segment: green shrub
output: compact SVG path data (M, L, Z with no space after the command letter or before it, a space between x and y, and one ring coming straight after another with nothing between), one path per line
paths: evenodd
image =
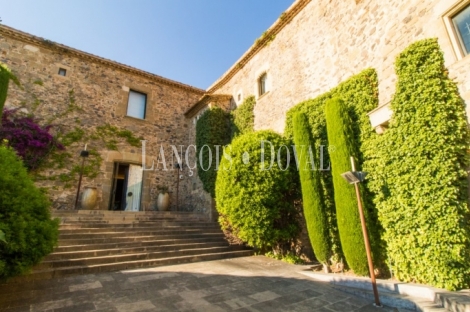
M292 252L289 252L284 255L273 253L275 252L270 251L264 254L267 257L286 262L292 264L304 264L305 262L301 257Z
M198 120L196 126L196 135L197 165L198 175L203 184L203 187L206 192L210 193L213 198L215 198L215 183L217 175L217 170L216 165L222 156L222 147L230 142L230 128L229 115L220 108L215 107L205 111ZM219 147L219 156L217 159L217 144Z
M293 119L294 127L294 140L296 148L298 160L298 169L300 177L303 203L303 209L307 227L309 238L317 260L325 266L327 265L331 253L330 240L328 236L328 228L327 217L323 201L320 177L320 171L315 167L312 168L312 162L318 166L319 162L319 157L314 149L311 154L309 148L313 142L306 115L300 112L295 114Z
M343 101L337 98L334 98L327 101L325 108L325 112L327 124L328 141L330 145L335 147L335 151L330 154L331 163L334 188L334 196L337 215L337 219L342 248L348 264L356 274L364 275L368 275L368 265L357 202L355 190L340 174L351 170L350 155L356 158L357 152L354 143L352 127L352 121L349 116Z
M287 112L285 130L285 135L289 138L293 138L293 117L296 112L303 112L307 115L315 148L317 152L324 146L324 169L328 168L329 162L328 150L336 147L328 147L328 142L324 109L326 100L335 97L339 97L345 102L349 115L353 122L352 128L353 132L354 144L359 147L357 158L357 163L362 164L364 160L364 154L368 149L368 145L375 137L375 132L372 128L367 113L374 109L378 106L378 83L376 71L372 69L367 69L348 79L329 91L313 99L302 102L292 108ZM329 235L332 244L333 258L338 261L341 256L341 245L339 240L334 202L334 194L332 176L326 170L320 177L322 186L324 203L328 218ZM377 221L376 209L372 202L372 196L366 183L364 183L363 198L364 203L370 217L368 222L371 245L373 251L375 264L382 266L382 262L385 257L380 238L380 226Z
M397 58L395 66L398 77L396 92L391 104L393 115L388 130L371 145L366 170L370 171L371 186L377 195L375 200L384 230L384 239L387 244L387 252L395 275L402 281L414 281L448 289L470 287L470 237L469 224L467 169L469 165L469 144L470 140L464 103L459 96L457 86L448 76L443 57L436 39L428 39L414 43L400 54Z
M45 195L39 189L35 187L21 161L12 149L4 146L0 146L0 184L2 188L0 194L0 230L4 232L6 243L0 244L0 280L26 272L31 267L41 261L44 256L51 252L58 239L58 220L52 221L49 210L50 204Z
M243 134L254 131L254 108L256 104L255 96L250 96L245 99L243 103L234 110L233 110L231 114L232 120L232 137L239 136L237 135Z
M242 135L233 140L232 144L226 148L224 157L221 162L216 184L216 206L220 215L219 222L224 230L229 226L233 234L249 245L258 248L262 251L267 251L270 247L285 250L299 233L298 214L293 202L299 198L298 189L298 180L290 141L271 131L260 131ZM265 161L261 162L261 141L268 141L272 143L273 151L268 143L265 143L264 151ZM276 160L270 169L270 162L272 156L279 160L283 169L289 166L287 170L281 170ZM291 156L288 164L287 153L288 149ZM280 151L278 156L280 146L284 146Z

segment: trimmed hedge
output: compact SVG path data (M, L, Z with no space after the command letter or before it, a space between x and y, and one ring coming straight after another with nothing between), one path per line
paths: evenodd
M357 200L354 187L347 182L340 174L351 170L350 156L356 157L357 153L353 136L352 126L352 121L349 116L347 110L343 101L337 98L334 98L327 101L325 107L325 112L327 124L328 141L330 145L336 148L330 155L334 188L334 195L337 219L342 248L347 262L357 275L369 275L368 265L357 202Z
M217 177L216 190L216 207L220 214L219 221L224 231L229 230L237 237L251 246L256 247L263 251L273 248L283 251L287 250L299 232L298 215L294 202L299 199L300 195L298 191L299 183L290 141L272 131L260 131L242 135L234 139L231 145L226 148L224 157L221 162ZM262 140L271 142L274 150L274 155L268 143L264 145L265 163L261 162L261 144ZM288 170L280 170L277 160L269 171L271 157L278 157L279 150L280 162L283 169L289 164ZM290 159L286 156L289 150Z
M250 96L245 99L243 103L234 110L233 110L231 114L232 120L232 137L235 137L239 135L254 131L254 108L256 104L255 96Z
M327 267L329 258L331 253L330 240L328 236L328 228L327 217L323 201L320 177L320 171L315 167L309 166L312 162L318 166L319 160L312 148L312 155L309 152L312 142L307 116L300 112L295 114L293 119L294 129L294 139L298 160L298 168L301 184L303 204L303 209L309 237L315 255L318 261Z
M369 142L375 138L375 133L371 126L367 113L374 109L378 106L378 83L376 71L372 69L367 69L341 83L336 87L314 99L303 102L295 106L287 112L285 134L289 138L293 138L293 117L296 112L304 112L308 118L315 149L318 153L322 144L324 148L324 167L327 168L329 163L327 131L324 110L325 102L334 97L339 97L344 101L353 123L352 128L355 147L359 146L357 157L357 164L362 164L364 160L364 154L368 149ZM324 203L327 211L330 231L329 235L332 239L332 249L337 259L341 256L341 247L338 234L334 201L334 193L331 173L325 172L321 177ZM369 211L367 220L372 250L375 264L380 266L384 258L382 244L380 237L381 228L377 221L377 214L372 201L372 195L369 190L366 182L362 193L365 206Z
M230 142L230 126L229 115L220 108L218 106L207 110L203 113L197 122L196 127L196 135L197 165L198 175L203 184L203 187L206 192L210 193L213 198L215 198L215 183L217 175L216 164L222 156L222 147ZM216 159L217 154L216 149L217 144L219 147L219 157Z
M0 230L5 233L5 243L0 243L0 280L26 272L34 265L40 262L44 256L52 252L58 238L58 219L52 221L49 210L50 204L45 195L34 185L21 161L11 148L0 145L0 183L1 187L0 198Z
M412 44L397 57L395 66L398 77L396 92L391 104L393 114L389 129L371 145L366 170L370 171L370 186L376 194L376 203L384 230L383 237L387 244L387 252L395 275L401 280L423 283L452 290L470 286L470 242L467 169L470 163L468 151L470 139L464 103L460 97L456 84L450 79L444 64L444 59L436 39L427 39Z

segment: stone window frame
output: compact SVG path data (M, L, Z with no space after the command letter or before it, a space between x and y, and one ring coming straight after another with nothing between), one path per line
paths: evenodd
M149 88L134 84L129 84L122 87L121 92L122 98L118 106L117 111L117 115L120 116L131 119L135 121L146 122L150 122L154 120L153 111L153 102L154 104L152 93L150 88ZM145 118L143 119L127 115L128 103L129 97L129 93L131 90L137 92L145 94L147 98L146 99Z
M72 68L68 66L64 65L60 63L56 63L53 67L53 76L58 78L61 79L69 79L71 75L72 71ZM66 70L66 75L64 76L59 74L60 69L62 69Z
M257 79L258 89L258 96L259 98L269 92L268 87L268 81L269 79L268 74L267 72L263 72Z
M458 31L455 27L452 19L461 12L461 11L470 6L470 0L466 0L462 1L455 1L453 5L443 14L442 13L442 18L445 25L446 30L455 54L457 60L460 60L469 56L470 56L470 53L466 54L463 47L459 37Z
M236 92L234 93L237 95L233 97L234 100L237 106L238 106L242 103L243 103L244 98L243 91L244 90L240 89Z
M256 77L254 85L254 89L255 99L257 100L262 98L268 94L272 91L272 76L270 72L270 69L268 64L264 64L256 71L255 76ZM261 94L260 93L260 79L265 73L267 78L265 88L266 88L265 93Z

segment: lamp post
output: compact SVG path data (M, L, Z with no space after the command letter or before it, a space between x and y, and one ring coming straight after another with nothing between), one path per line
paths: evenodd
M80 173L79 177L79 181L77 190L75 204L74 209L77 209L78 207L78 202L81 185L83 173L84 163L86 158L89 157L89 153L87 150L87 144L85 144L85 148L80 153L80 157L82 157L82 161Z
M367 257L370 275L375 301L375 306L382 307L380 301L374 273L374 268L371 255L371 251L368 233L365 220L361 198L359 187L359 183L364 181L365 177L368 174L365 172L356 171L354 157L352 156L350 157L351 161L352 171L348 171L340 175L349 183L354 184L357 198L359 212L362 228Z
M177 169L177 177L176 194L176 211L178 211L179 207L179 188L180 172L182 169L183 165L179 163L177 163L173 166Z

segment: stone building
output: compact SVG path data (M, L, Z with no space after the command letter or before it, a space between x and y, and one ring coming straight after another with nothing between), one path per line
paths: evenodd
M69 180L66 174L80 163L80 151L87 147L92 154L85 164L96 162L96 173L84 178L82 186L96 187L98 191L98 209L129 210L151 210L155 208L157 186L167 187L171 195L172 209L189 209L189 203L198 201L191 197L189 179L181 178L174 166L177 160L170 145L187 147L190 143L188 135L188 123L183 114L204 94L203 90L174 81L33 36L5 26L0 26L0 61L8 65L21 82L22 89L11 83L6 104L6 108L18 108L27 113L33 113L42 122L51 122L55 132L72 133L77 127L85 130L81 139L65 148L70 155L68 160L73 166L65 164L64 168L48 168L41 171L42 177L37 184L48 187L56 208L71 209L74 202L78 179L77 172ZM125 130L131 131L133 139L140 139L134 146L127 143ZM145 140L146 164L143 163L141 140ZM164 150L165 162L159 159L161 146ZM153 160L156 169L150 171ZM144 165L146 170L141 170Z
M147 155L152 159L158 159L160 143L189 146L195 142L195 126L197 119L206 108L215 105L230 110L252 94L256 97L255 116L255 128L283 131L287 111L298 103L324 93L349 77L367 68L376 68L379 79L379 107L370 113L371 127L383 132L391 115L389 104L394 92L396 77L394 70L394 58L410 44L423 38L438 37L450 75L457 83L462 97L466 103L470 102L470 0L395 0L385 1L357 0L338 1L324 0L296 0L234 65L206 90L201 90L24 33L5 26L0 26L0 60L10 66L31 92L12 87L8 99L9 105L14 107L35 99L34 95L44 101L42 114L50 114L66 99L69 91L74 90L76 102L83 106L82 126L92 129L103 122L128 129L146 141ZM103 160L98 178L88 182L100 187L100 209L109 209L117 162L142 165L141 149L120 144L117 151L111 151L102 146L98 150ZM191 175L187 164L181 175L179 199L187 209L199 209L208 213L212 204L210 196L202 190L202 185L196 174ZM176 204L175 191L178 171L144 171L141 209L152 209L157 184L165 184L172 192L172 202ZM146 96L145 115L141 116L143 110L129 111L129 98L141 98ZM55 199L65 196L63 190L56 190ZM44 85L33 84L39 78ZM166 146L167 153L171 155L172 149ZM195 157L193 150L190 159Z

